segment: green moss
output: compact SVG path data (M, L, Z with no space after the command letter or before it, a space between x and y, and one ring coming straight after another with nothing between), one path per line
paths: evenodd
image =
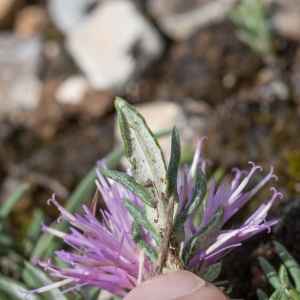
M300 150L296 150L298 151L292 151L288 153L287 153L286 157L288 174L290 178L288 185L288 188L293 189L296 183L300 182Z

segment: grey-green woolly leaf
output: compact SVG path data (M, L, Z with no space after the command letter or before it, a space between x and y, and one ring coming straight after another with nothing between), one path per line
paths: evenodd
M287 270L284 265L281 265L279 269L278 275L281 283L284 284L282 283L286 283L289 288L289 280Z
M121 184L135 195L145 204L149 206L153 207L154 205L144 187L136 181L133 177L121 172L100 168L100 170L104 176L105 176Z
M130 105L124 100L120 98L116 98L115 102L115 106L118 114L122 138L123 138L125 146L126 156L131 164L134 174L134 176L139 183L144 183L149 179L154 181L159 192L167 192L168 185L167 170L162 150L153 134L147 125L145 119Z
M158 256L157 254L144 239L141 232L139 224L135 221L132 224L132 233L133 239L137 246L150 258L153 263L156 263L158 258Z
M137 182L145 187L149 196L156 205L157 210L145 207L145 211L149 220L153 220L157 214L158 211L160 218L160 226L164 227L167 219L167 202L165 199L168 189L168 175L166 165L162 151L156 139L146 123L144 118L130 105L124 100L120 98L116 98L115 105L118 115L121 134L124 141L126 156L132 167L133 175Z
M200 207L197 211L193 220L194 225L197 229L198 228L201 222L203 216L204 210L205 206L206 207L209 197L208 193L207 192L204 198L204 199L200 205ZM208 187L209 186L211 185L213 180L214 180L216 185L218 185L221 181L224 176L225 172L225 169L220 167L219 168L214 171L214 172L210 177L207 182Z
M219 275L221 271L222 265L222 263L218 262L220 263L216 263L209 266L201 276L203 279L209 282L213 282Z
M137 223L149 231L159 246L159 242L160 244L159 238L155 230L148 220L145 214L144 210L135 205L132 201L127 199L123 199L125 206L128 211Z
M37 266L35 266L25 261L25 267L26 269L30 274L34 280L36 286L33 288L39 288L53 283L53 280L50 279L44 271L44 270ZM64 295L58 295L61 293L61 289L56 288L54 289L53 289L43 293L43 299L47 299L52 300L52 299L63 300L67 300L68 298Z
M290 293L292 299L295 300L300 300L300 293L297 291L293 289L289 289L289 293Z
M207 181L205 176L200 166L198 166L196 175L195 190L191 203L177 216L175 226L176 228L181 227L184 223L194 212L199 206L202 202L207 192Z
M189 240L185 246L183 250L183 260L186 265L188 264L189 260L193 258L198 252L210 246L215 238L218 234L223 224L224 210L222 206L219 206L216 212L213 216L204 227Z
M5 293L5 294L9 295L10 298L7 299L20 300L24 300L25 296L25 294L28 290L26 286L15 280L11 278L4 276L0 276L0 291ZM38 300L41 298L37 295L33 294L32 295L28 295L27 298L29 300Z
M171 151L171 156L168 169L168 178L169 182L168 193L169 196L173 194L175 191L177 194L177 181L178 171L181 155L181 146L179 134L176 127L174 126L172 134Z
M279 255L288 271L289 271L293 279L295 284L296 290L300 291L300 267L296 260L293 257L282 244L276 241L273 242Z
M286 285L284 284L280 284L282 285L279 285L277 289L275 291L270 297L270 300L277 300L290 299L284 294L286 289Z
M257 289L256 292L258 299L259 300L269 300L269 298L266 293L261 290L262 289Z
M277 274L276 270L266 259L262 257L258 257L258 258L260 265L266 276L271 285L276 289L282 285L282 283L281 283L278 275Z

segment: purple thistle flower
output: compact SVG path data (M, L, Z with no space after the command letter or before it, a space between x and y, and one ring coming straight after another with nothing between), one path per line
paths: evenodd
M97 169L98 179L96 183L106 205L107 211L101 210L102 222L98 221L88 207L83 204L84 216L77 214L72 215L57 202L54 194L48 203L52 202L61 211L61 217L72 225L68 234L43 225L43 230L61 238L76 251L72 252L58 251L54 253L66 263L70 264L70 268L64 269L54 266L51 261L45 262L36 260L40 265L51 271L51 275L62 278L63 280L29 292L26 294L39 293L68 284L72 287L66 291L85 285L95 286L117 295L125 296L131 289L152 276L155 268L155 263L142 252L134 241L131 229L133 218L127 210L122 199L127 198L140 208L144 205L137 197L121 185L110 179L106 179ZM251 163L252 167L249 173L244 177L245 172L234 167L235 177L227 187L223 183L217 188L214 178L208 188L207 197L203 203L201 212L198 210L184 222L185 244L194 235L201 230L214 215L220 204L224 210L223 225L273 177L277 180L272 167L269 173L258 185L248 192L243 192L247 184L256 170L262 168ZM274 193L270 201L266 204L261 205L255 213L237 229L221 230L209 247L200 251L190 260L186 268L200 276L211 265L217 261L230 249L241 245L241 242L264 230L269 230L277 221L266 221L267 214L277 196L283 197L281 193L277 193L275 188L271 188ZM179 198L179 204L178 213L182 212L191 202L194 192L194 181L198 164L205 171L206 161L199 156L203 139L199 139L193 162L190 168L184 166L183 170L177 175L177 187ZM145 239L156 252L156 242L146 229L141 229ZM203 213L199 226L195 226L194 218L197 213ZM100 165L106 169L105 163L102 159ZM128 167L127 174L131 175L131 171ZM196 268L200 263L202 268Z

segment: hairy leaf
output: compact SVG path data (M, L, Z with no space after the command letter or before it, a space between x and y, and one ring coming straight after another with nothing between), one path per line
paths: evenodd
M196 177L195 190L193 198L190 204L177 216L176 221L175 227L178 228L182 226L184 222L188 219L199 206L203 200L206 194L207 190L207 183L206 178L200 166L198 166L197 171Z
M152 207L154 206L153 202L150 198L144 187L136 181L133 177L121 172L100 168L100 170L104 176L105 176L121 184L135 195L145 204Z
M203 279L209 282L213 282L219 275L221 271L222 265L222 263L217 263L210 265L201 276Z
M195 256L198 252L210 246L213 241L219 232L223 224L224 210L222 206L219 207L214 215L205 226L188 241L183 250L183 261L188 265L189 260Z
M125 154L131 165L134 177L138 183L144 186L149 196L156 205L156 210L145 206L145 211L150 222L152 222L154 226L159 226L153 222L157 217L157 211L160 217L160 226L164 228L167 218L167 204L166 197L168 189L168 178L166 165L161 148L146 123L144 118L130 105L124 100L120 98L116 98L115 105L118 115L121 133L125 146Z
M179 134L176 127L174 126L172 134L171 151L171 156L168 169L168 177L169 183L168 194L169 196L173 194L175 191L177 194L177 181L178 169L180 161L181 153L181 147Z
M158 245L159 243L159 239L155 230L151 224L149 222L145 216L145 214L144 210L143 210L134 204L131 200L125 199L123 199L125 206L128 211L137 223L142 226L149 231L155 240Z
M138 247L150 258L152 262L156 263L158 258L157 254L144 239L140 229L139 225L135 220L132 225L132 233L133 239Z

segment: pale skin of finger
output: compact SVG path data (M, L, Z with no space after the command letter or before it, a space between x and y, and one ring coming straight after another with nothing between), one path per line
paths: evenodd
M175 272L170 272L166 274L157 276L141 284L130 292L123 300L141 300L139 299L148 300L227 300L227 297L217 288L211 284L203 280L199 277L187 271L177 271Z

